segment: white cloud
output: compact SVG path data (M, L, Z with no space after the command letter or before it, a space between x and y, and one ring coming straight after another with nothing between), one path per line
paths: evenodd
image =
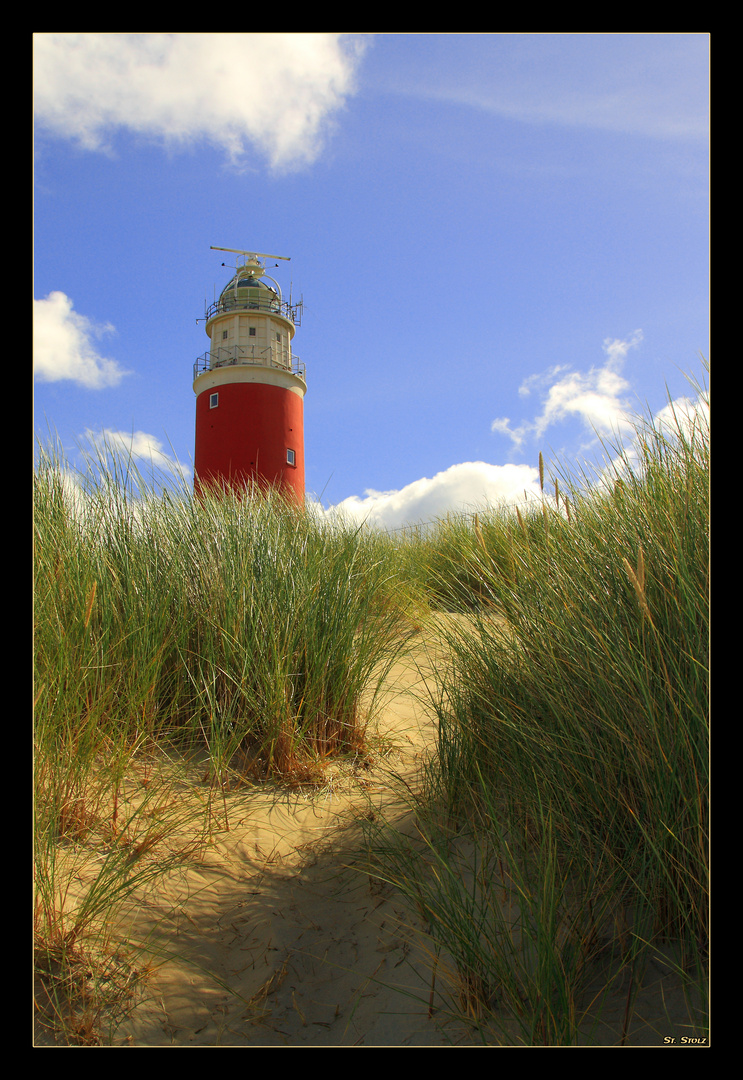
M154 436L143 431L129 432L104 429L97 432L87 428L84 438L86 442L93 450L94 455L100 460L110 454L116 457L118 461L124 462L131 458L137 468L142 462L157 472L171 474L177 477L186 478L190 477L190 470L164 451L162 442Z
M649 417L639 417L632 437L621 447L621 451L597 471L596 486L604 486L612 491L615 480L632 472L639 476L644 472L645 454L643 446L649 436L656 432L665 445L672 446L680 440L699 451L703 443L709 437L710 423L710 400L708 390L701 389L696 397L681 396L672 400L656 413ZM651 452L654 448L654 442L651 436Z
M122 128L175 145L205 139L219 147L233 163L239 161L249 147L254 147L278 170L312 163L321 151L330 120L353 91L355 70L366 44L361 38L339 34L139 34L102 33L64 34L39 33L34 38L34 80L36 121L56 134L77 141L88 150L109 151L114 131Z
M326 511L329 516L339 515L353 522L364 522L390 530L414 523L430 521L451 511L473 511L478 508L524 501L528 496L538 498L540 493L537 469L523 464L498 466L482 462L467 462L454 465L430 478L422 478L412 482L399 490L381 492L368 489L364 497L352 496Z
M115 360L101 356L97 349L96 341L107 335L115 333L115 328L110 324L98 324L73 310L73 301L62 292L54 291L42 300L34 300L34 372L37 379L44 382L70 380L90 390L116 386L127 372L123 371Z
M710 421L710 402L708 393L704 392L694 399L684 396L670 402L654 416L654 424L658 431L664 436L672 439L679 435L688 440L698 437L700 432L708 432Z
M519 392L524 398L535 392L541 396L542 410L535 418L523 421L514 428L510 418L496 418L491 425L491 430L510 437L515 448L521 448L528 438L541 438L550 427L572 418L580 419L586 429L601 437L608 437L634 430L634 420L627 395L631 385L620 372L628 351L639 346L643 339L642 330L636 330L628 339L605 339L603 346L607 359L603 366L590 368L587 372L567 370L565 365L553 367L541 375L532 375L522 383Z

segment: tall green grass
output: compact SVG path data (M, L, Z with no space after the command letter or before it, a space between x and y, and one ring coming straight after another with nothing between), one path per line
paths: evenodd
M131 891L200 848L214 827L229 828L226 794L232 784L272 779L291 784L320 781L331 759L363 752L376 692L409 629L407 589L381 540L336 522L332 526L285 503L277 494L227 493L195 499L186 490L157 495L126 459L104 452L85 475L71 475L68 463L51 449L41 447L34 479L35 695L35 933L42 971L67 970L93 940L100 954L112 948L106 927ZM87 1024L61 996L55 1007L70 1030L85 1031Z
M438 719L438 756L429 773L428 806L420 809L420 849L376 838L383 869L415 902L458 974L469 1014L500 1018L509 1039L531 1043L561 1043L596 1037L602 1005L626 994L617 1043L630 1037L634 1002L650 959L672 971L690 996L690 1024L704 1026L708 941L709 807L708 734L709 436L705 411L677 417L666 426L640 425L633 449L617 453L600 487L560 480L535 512L485 514L456 527L465 540L454 545L449 522L435 590L453 606L472 610L469 629L449 635L454 665L441 674L433 705ZM598 1026L586 1035L590 1016Z
M71 1041L91 1041L103 1010L134 993L142 964L124 955L114 933L117 911L133 890L203 849L215 828L229 828L228 789L246 781L313 782L335 756L362 753L376 692L426 605L469 614L449 634L451 661L437 671L429 705L437 722L437 753L428 768L415 841L384 831L374 834L375 870L409 896L430 929L435 978L449 971L457 984L456 1009L488 1040L542 1044L630 1040L647 970L662 968L688 996L688 1034L703 1031L708 962L709 787L708 740L709 433L704 413L640 427L632 448L617 451L601 485L559 476L536 508L447 517L426 533L395 540L287 506L278 496L157 494L124 459L108 454L70 484L68 463L51 449L41 448L34 480L35 640L35 938L46 1013L55 1013Z

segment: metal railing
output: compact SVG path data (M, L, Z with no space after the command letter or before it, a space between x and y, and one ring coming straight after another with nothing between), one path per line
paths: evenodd
M275 297L257 298L236 298L233 294L222 297L206 309L206 322L219 314L236 311L249 311L267 314L273 314L281 316L296 325L301 325L301 304L291 304Z
M208 351L196 359L193 366L193 379L203 373L229 366L238 366L247 365L272 368L289 372L306 382L306 367L296 356L291 356L288 363L283 359L282 351L270 346L261 350L255 346L234 346L227 348L219 348Z

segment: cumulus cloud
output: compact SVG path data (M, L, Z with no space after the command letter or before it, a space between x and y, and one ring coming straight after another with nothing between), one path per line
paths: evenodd
M100 355L97 343L104 336L114 334L116 329L109 323L99 325L74 310L73 301L62 292L54 291L42 300L34 300L34 377L43 382L70 380L88 389L99 389L116 386L127 372L123 371L115 360Z
M93 453L86 454L100 460L112 455L120 461L127 461L131 459L138 468L143 464L158 473L164 473L185 479L190 476L190 470L181 464L172 456L166 453L162 442L154 436L143 431L129 432L104 429L96 431L87 428L84 438L85 443L90 447Z
M708 432L710 422L710 401L708 393L704 391L695 398L683 396L673 400L656 414L653 421L656 428L663 436L671 439L678 436L690 441L701 432Z
M616 479L631 473L641 476L644 472L645 454L643 447L650 436L651 448L656 432L665 445L672 446L682 440L688 447L701 448L701 444L709 437L710 423L710 399L708 390L700 388L698 395L694 397L684 395L669 401L667 405L651 416L639 417L632 437L623 444L620 452L596 471L595 485L612 490Z
M523 501L530 497L538 498L540 493L537 469L523 464L493 465L483 462L467 462L454 465L430 478L417 479L399 490L381 492L367 489L363 497L351 496L325 512L330 516L339 515L350 521L369 524L389 530L420 522L430 521L451 511L473 511L479 508Z
M115 130L124 129L174 145L205 139L219 147L232 162L240 161L248 148L256 148L276 170L300 167L314 161L321 151L331 120L353 91L355 71L364 49L364 40L348 34L207 34L39 33L34 38L35 108L38 123L57 135L74 140L88 150L109 151Z
M508 417L494 419L490 430L508 436L517 450L530 438L541 438L549 428L567 419L579 418L586 429L601 437L606 437L632 432L634 425L628 394L630 385L621 370L629 350L638 347L643 339L642 330L636 330L628 339L605 339L603 345L606 361L603 366L591 367L588 371L570 370L566 365L556 366L541 375L532 375L523 382L519 390L521 396L539 395L541 402L541 411L532 420L525 420L514 426Z

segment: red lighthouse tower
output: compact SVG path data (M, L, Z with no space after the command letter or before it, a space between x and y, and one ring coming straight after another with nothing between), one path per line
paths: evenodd
M216 301L206 310L206 332L210 340L210 349L195 361L193 388L196 395L195 466L195 491L216 487L240 488L254 481L263 489L275 487L300 504L304 501L305 470L304 463L303 401L306 390L305 368L293 354L291 343L300 320L302 304L283 301L279 283L267 275L262 259L285 258L225 248L211 248L243 256L243 261Z

